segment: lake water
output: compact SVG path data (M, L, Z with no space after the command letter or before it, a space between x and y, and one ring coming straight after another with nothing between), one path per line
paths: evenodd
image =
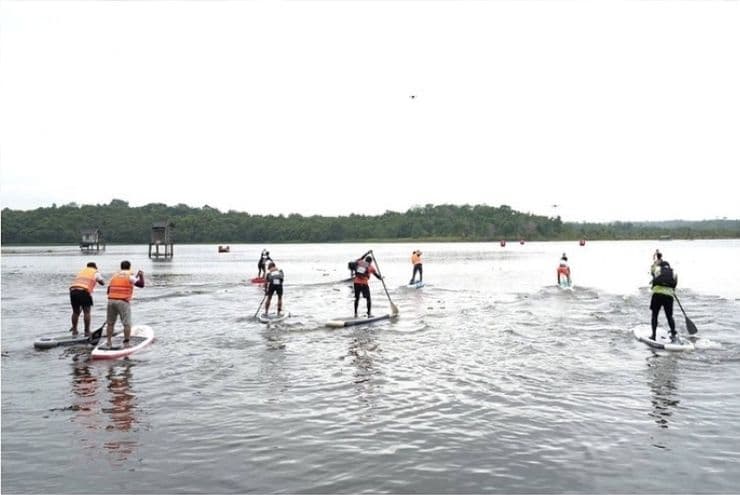
M219 254L216 245L176 245L172 261L148 260L146 245L110 246L103 254L83 255L75 247L2 247L2 493L533 493L737 493L740 482L740 246L739 240L561 243L489 243L231 245L231 252ZM147 288L135 290L133 323L152 325L157 339L149 348L119 362L91 362L86 347L34 350L32 341L43 335L64 333L69 327L68 285L77 270L93 259L108 279L123 258L145 271ZM657 247L679 274L679 299L698 330L693 353L653 352L631 336L632 327L649 322L648 266ZM401 309L398 320L342 329L325 328L326 321L353 312L346 262L373 248L393 303ZM247 280L257 275L256 259L264 246L286 274L285 309L292 315L280 325L268 327L253 319L264 294ZM405 289L411 274L410 253L417 248L424 252L424 289ZM570 258L575 291L556 288L556 262L564 250ZM379 280L371 279L374 314L388 311L389 301ZM94 294L93 329L104 321L105 290ZM675 306L678 329L686 336L684 314Z

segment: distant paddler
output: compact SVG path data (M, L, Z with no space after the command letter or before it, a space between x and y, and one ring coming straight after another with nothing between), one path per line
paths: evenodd
M563 253L560 259L558 268L557 269L557 282L559 286L564 287L570 287L572 282L571 281L571 271L568 263L568 259L566 253Z
M421 283L423 278L422 259L421 260L422 252L419 250L413 250L411 257L411 261L413 268L412 277L408 285L414 285L417 272L418 272L419 276L418 282Z

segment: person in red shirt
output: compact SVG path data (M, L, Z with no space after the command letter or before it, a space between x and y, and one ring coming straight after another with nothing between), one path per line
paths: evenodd
M369 254L364 257L357 260L355 264L354 293L354 315L356 319L358 315L358 306L360 294L366 299L367 307L367 316L371 318L371 297L369 287L369 279L371 274L380 280L383 280L373 265L373 259Z

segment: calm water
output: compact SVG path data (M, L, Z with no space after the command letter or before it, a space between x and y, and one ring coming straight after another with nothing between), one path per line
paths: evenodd
M263 293L250 283L262 245L232 245L230 254L217 254L217 245L176 246L174 260L154 262L147 258L147 246L110 246L104 254L88 256L73 248L2 248L2 493L211 493L504 492L737 493L740 479L740 241L710 241L549 243L499 244L266 245L286 274L285 309L292 314L283 324L269 328L253 319ZM33 349L33 339L69 329L68 285L75 272L93 258L108 279L123 258L146 272L148 287L137 291L133 306L134 322L154 327L155 344L128 360L91 363L88 348ZM698 330L695 352L682 354L655 353L631 337L632 327L649 321L648 269L656 246L679 273L679 299ZM352 313L352 297L346 263L369 248L374 248L392 300L402 311L397 321L337 330L324 328L325 321ZM402 287L411 276L410 252L417 247L424 251L426 288L414 291ZM556 289L555 267L563 250L570 255L575 291ZM390 306L379 280L371 280L375 314ZM96 290L93 328L104 321L104 291ZM677 327L685 334L685 319L676 306Z

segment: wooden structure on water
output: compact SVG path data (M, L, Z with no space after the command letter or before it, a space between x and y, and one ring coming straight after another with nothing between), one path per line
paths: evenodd
M161 257L165 259L172 258L174 255L174 229L175 225L169 220L156 222L152 225L148 254L150 259L153 257L157 259ZM163 251L159 251L162 247Z
M98 252L102 249L105 250L105 243L103 235L99 228L86 228L81 230L81 239L79 245L82 252L88 253L93 251Z

